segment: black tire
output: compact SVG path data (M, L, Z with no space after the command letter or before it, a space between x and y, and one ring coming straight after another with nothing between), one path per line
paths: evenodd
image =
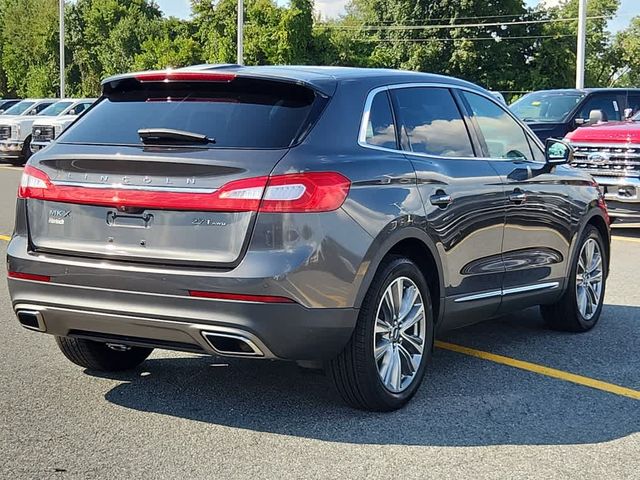
M589 331L597 324L602 311L606 289L607 271L608 265L607 252L600 232L593 225L588 225L582 235L577 248L577 253L572 261L567 288L560 300L554 304L540 306L541 313L547 325L554 330L580 333ZM591 239L595 240L599 246L602 258L602 286L599 304L590 319L583 316L578 306L577 281L577 275L580 253L584 245Z
M391 255L381 265L364 299L355 329L349 342L339 356L329 363L327 370L342 398L354 408L372 411L392 411L403 407L414 395L422 382L427 365L430 364L433 348L434 330L433 311L429 289L426 280L416 265L410 259ZM387 288L394 280L401 277L406 277L413 281L420 291L426 319L426 331L421 362L410 385L403 392L395 393L386 388L380 377L374 356L374 331L378 307Z
M92 370L107 372L115 372L129 370L138 366L153 352L153 348L133 347L124 351L115 350L111 348L104 343L88 340L65 337L56 337L56 341L60 349L67 359L79 366Z

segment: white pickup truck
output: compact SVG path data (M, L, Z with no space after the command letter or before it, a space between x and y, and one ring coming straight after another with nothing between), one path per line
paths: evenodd
M12 164L17 165L24 164L31 154L29 145L31 138L31 128L34 121L41 115L47 115L50 108L58 103L60 99L25 99L4 112L0 117L0 160L4 160Z
M93 98L77 99L60 115L53 117L43 117L39 118L33 123L30 144L31 152L34 153L46 147L56 138L73 122L77 119L77 117L95 103L96 99Z

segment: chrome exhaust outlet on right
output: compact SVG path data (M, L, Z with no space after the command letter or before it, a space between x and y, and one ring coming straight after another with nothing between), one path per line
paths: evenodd
M214 351L218 354L224 356L249 357L264 357L265 355L255 343L250 339L239 334L213 331L201 331L202 335Z

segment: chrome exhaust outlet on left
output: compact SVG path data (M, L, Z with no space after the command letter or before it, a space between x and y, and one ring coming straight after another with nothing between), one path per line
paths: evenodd
M16 311L16 315L20 323L23 327L27 329L42 332L46 332L46 327L43 318L42 313L36 310L19 309Z
M264 357L264 353L260 349L252 340L240 334L214 331L201 331L202 335L214 351L218 354L224 356L249 357Z

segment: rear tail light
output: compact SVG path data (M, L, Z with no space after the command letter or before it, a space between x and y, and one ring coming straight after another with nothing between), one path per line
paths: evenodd
M58 185L51 181L47 174L32 166L25 166L18 193L19 198L53 201L65 203L95 205L111 207L125 207L170 210L240 212L253 211L287 213L324 212L336 210L342 205L349 191L350 181L341 174L333 172L316 172L280 175L271 177L256 177L229 182L217 190L207 193L185 191L181 192L162 190L137 190L133 187L94 188L86 186Z

